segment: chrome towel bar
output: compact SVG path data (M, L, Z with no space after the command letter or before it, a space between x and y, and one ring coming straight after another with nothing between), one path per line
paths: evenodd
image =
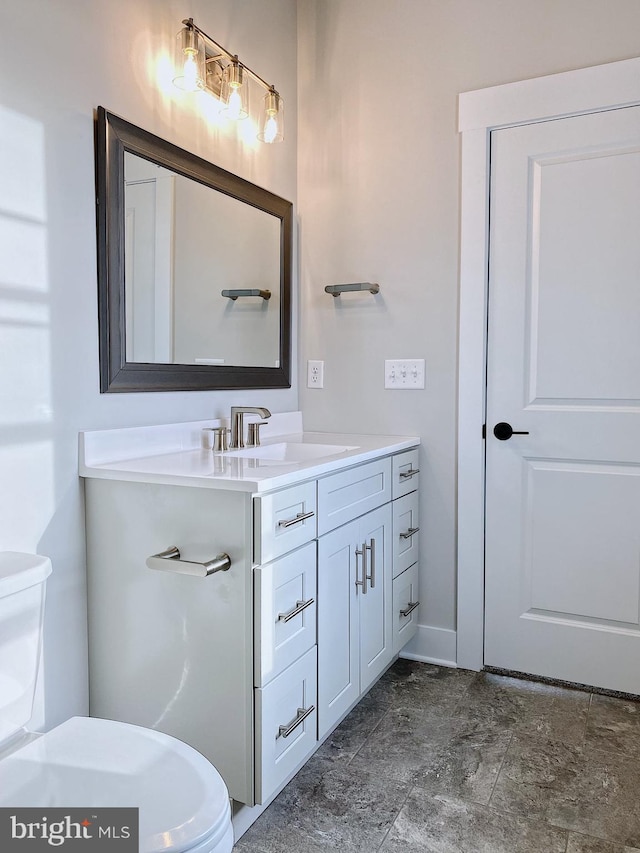
M335 297L337 297L342 293L347 292L364 291L368 291L372 294L377 294L380 289L379 283L361 282L359 283L354 283L331 285L324 286L325 291Z
M231 566L231 560L228 554L224 553L219 554L210 560L203 562L197 562L181 560L180 551L176 546L171 546L164 551L147 558L146 564L150 569L173 572L201 577L206 577L219 571L227 571Z
M239 297L245 297L258 296L266 301L271 298L271 290L255 289L226 289L221 291L221 295L234 301Z

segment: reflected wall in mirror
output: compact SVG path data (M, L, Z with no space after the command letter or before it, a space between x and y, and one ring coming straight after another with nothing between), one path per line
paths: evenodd
M97 120L97 155L100 353L101 391L187 390L286 387L290 386L290 307L292 224L292 204L99 108Z

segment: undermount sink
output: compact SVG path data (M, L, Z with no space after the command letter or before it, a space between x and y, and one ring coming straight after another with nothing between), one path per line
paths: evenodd
M281 464L311 461L357 449L358 446L321 444L298 442L281 442L272 444L262 445L229 452L224 455L228 456L254 459L258 459L267 464Z

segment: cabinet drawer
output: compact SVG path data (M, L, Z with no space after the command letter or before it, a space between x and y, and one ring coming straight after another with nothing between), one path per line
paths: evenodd
M396 577L419 559L419 493L415 491L403 497L393 501L393 577Z
M318 481L318 535L321 535L390 501L391 497L391 458L384 458L325 477Z
M419 583L418 574L419 563L414 563L411 567L393 580L393 653L397 654L416 633L418 624L418 607L413 606L419 603L418 592Z
M268 562L316 538L316 513L317 509L315 480L267 495L254 498L254 561L259 564Z
M313 647L265 687L255 690L256 758L256 783L255 798L257 803L264 803L306 757L314 750L317 742L317 664L316 647Z
M274 562L258 567L254 571L255 597L255 687L263 686L316 644L316 543L312 542Z
M415 448L393 456L393 476L392 495L393 499L399 498L419 488L419 448Z

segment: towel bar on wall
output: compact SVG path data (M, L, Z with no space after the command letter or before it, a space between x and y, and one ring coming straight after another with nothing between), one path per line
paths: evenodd
M324 287L325 291L335 297L336 297L345 292L364 291L368 291L373 294L377 294L380 288L378 283L362 282L360 283L353 283L333 285L328 285Z
M231 559L227 553L220 553L212 559L204 562L187 561L182 559L180 551L176 546L171 546L164 551L147 558L146 564L149 568L164 571L170 571L202 577L206 577L219 571L227 571L231 566Z
M245 297L258 296L262 298L266 301L271 298L271 290L253 289L227 289L221 291L221 295L234 301L239 297Z

